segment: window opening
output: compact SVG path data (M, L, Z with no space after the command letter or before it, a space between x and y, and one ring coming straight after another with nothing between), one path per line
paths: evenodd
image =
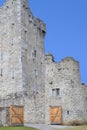
M23 31L26 33L27 33L27 30Z
M8 8L9 8L9 6L5 6Z
M11 45L12 47L14 44L14 42L12 38Z
M48 83L52 85L54 83L52 81Z
M69 115L69 111L67 111L67 115Z
M35 76L36 78L38 75L38 73L36 69L34 70Z
M0 56L0 60L3 60L3 53L1 51Z
M14 26L14 23L11 24Z
M60 88L56 89L56 95L59 96L60 94L60 89L58 89Z
M0 72L0 76L3 76L3 69L1 67Z
M36 56L36 51L35 49L32 53L32 57L35 58Z
M15 78L15 74L13 70L11 74L13 74L11 76L13 80Z
M55 88L57 89L52 89L52 96L56 97L60 95L60 88Z
M55 89L52 89L52 96L56 96Z

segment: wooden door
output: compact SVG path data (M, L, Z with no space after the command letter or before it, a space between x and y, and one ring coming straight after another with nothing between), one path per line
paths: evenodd
M62 124L62 108L60 107L51 107L50 110L50 118L51 124Z
M23 125L24 123L24 107L22 106L10 106L10 124L13 125Z

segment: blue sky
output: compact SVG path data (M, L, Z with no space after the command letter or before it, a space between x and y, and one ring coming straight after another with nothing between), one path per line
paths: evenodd
M86 83L87 85L87 62L86 58L87 46L87 0L29 0L29 4L33 13L36 17L40 17L46 24L47 28L47 34L45 38L45 52L51 52L54 56L56 61L60 61L62 59L67 56L69 56L73 57L80 62L81 77L81 81ZM6 1L4 0L0 0L0 4L2 4L2 1Z

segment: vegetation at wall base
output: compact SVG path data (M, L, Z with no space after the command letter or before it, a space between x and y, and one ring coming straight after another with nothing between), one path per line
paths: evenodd
M19 127L0 127L0 130L39 130L34 128L28 127L23 127L25 126L21 127L17 126Z

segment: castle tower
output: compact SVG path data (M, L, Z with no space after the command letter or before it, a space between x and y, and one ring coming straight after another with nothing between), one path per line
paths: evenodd
M82 124L84 120L84 116L83 116L85 112L84 109L84 99L83 95L86 93L83 94L83 87L81 87L80 76L79 65L78 61L77 61L70 57L67 57L61 61L57 63L54 62L53 57L53 56L48 54L45 59L46 65L46 71L45 82L45 86L46 92L45 90L46 106L45 104L46 110L46 123L57 124L66 124L70 125L75 123L80 124ZM51 112L49 115L49 108ZM55 119L54 117L55 114Z
M9 0L0 8L0 87L0 96L3 97L12 93L14 93L18 92L23 91L22 86L22 70L21 53L21 27L20 29L21 23L21 17L20 19L21 10L20 6L21 2L20 0L18 1L19 0L15 1Z
M28 117L30 122L35 122L37 116L37 122L41 121L43 124L44 120L44 92L44 76L43 71L44 49L44 44L43 44L46 31L46 29L45 25L39 18L35 18L28 7L28 0L7 0L7 2L0 9L0 94L1 98L4 98L10 95L14 95L14 98L19 94L23 95L25 99L24 99L27 104L22 104L24 105L26 110L25 115L25 122L28 122ZM28 114L30 114L30 119L28 116ZM30 103L31 104L33 105L31 107ZM14 100L14 104L16 104L15 102ZM30 110L28 113L28 109Z

